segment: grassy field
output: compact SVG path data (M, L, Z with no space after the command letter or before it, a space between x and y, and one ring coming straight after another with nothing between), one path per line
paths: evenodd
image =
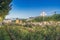
M44 27L36 26L34 28L34 26L30 28L31 27L26 27L13 25L13 26L4 25L0 27L0 40L60 40L60 26L56 25L58 26L51 26L45 25Z

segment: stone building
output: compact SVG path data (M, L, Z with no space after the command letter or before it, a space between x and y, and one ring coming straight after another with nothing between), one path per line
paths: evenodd
M18 24L22 24L22 20L18 19L17 18L15 23Z

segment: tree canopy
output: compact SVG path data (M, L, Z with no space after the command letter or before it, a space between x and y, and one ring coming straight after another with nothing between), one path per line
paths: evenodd
M60 21L60 14L54 14L50 16L45 16L43 21L43 17L41 16L36 17L32 20L31 21L39 22L46 21Z
M13 1L11 0L0 0L0 18L4 19L7 14L8 14L11 9L11 4L9 4Z
M56 21L60 21L60 14L54 14L52 17L53 20Z

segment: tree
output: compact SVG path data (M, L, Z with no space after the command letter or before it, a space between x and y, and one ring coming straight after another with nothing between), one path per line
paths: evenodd
M9 4L13 1L11 0L0 0L0 21L1 21L5 18L6 14L7 16L8 14L11 9L11 4Z
M53 16L52 14L52 19L55 21L60 21L60 14L54 14Z

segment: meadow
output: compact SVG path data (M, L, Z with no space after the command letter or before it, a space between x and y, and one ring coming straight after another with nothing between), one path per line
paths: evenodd
M27 27L15 25L2 25L0 28L0 40L60 40L60 26L59 25L53 26L54 25L48 26L50 25L45 25L44 27L38 26Z

